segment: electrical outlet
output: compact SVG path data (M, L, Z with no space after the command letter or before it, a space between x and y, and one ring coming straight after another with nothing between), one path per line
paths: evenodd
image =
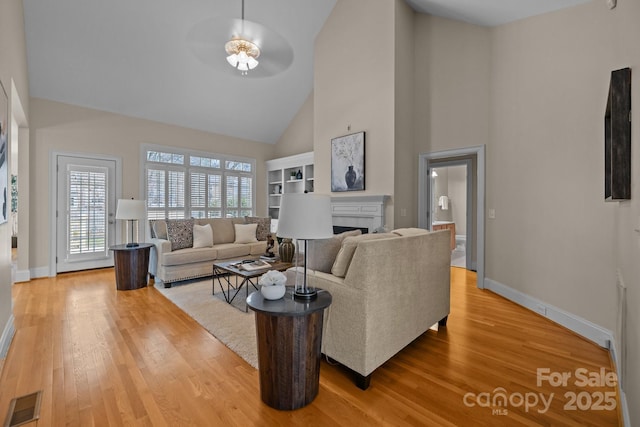
M400 215L401 217L405 217L407 216L407 212L406 208L401 208L400 211Z
M489 209L488 211L488 215L489 219L495 219L495 209Z

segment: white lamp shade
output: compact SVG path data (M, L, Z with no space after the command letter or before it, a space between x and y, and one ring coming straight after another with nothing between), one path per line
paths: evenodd
M331 199L329 195L325 195L312 193L286 193L282 195L279 214L277 236L287 238L306 239L304 240L317 239L323 239L332 237L333 231L331 209Z
M119 199L118 201L116 213L116 219L127 220L132 220L143 219L146 217L145 200L123 199Z

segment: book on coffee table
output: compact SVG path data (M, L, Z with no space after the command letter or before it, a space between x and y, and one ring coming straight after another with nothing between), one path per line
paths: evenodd
M255 260L255 261L247 263L246 262L239 265L239 268L248 271L253 271L268 268L272 266L267 262L263 260Z

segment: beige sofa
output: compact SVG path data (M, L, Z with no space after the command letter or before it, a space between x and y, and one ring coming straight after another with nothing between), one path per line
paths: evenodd
M430 232L418 229L401 229L391 233L345 237L329 273L309 270L308 284L327 290L332 294L333 300L324 317L322 351L327 356L356 372L356 384L363 389L369 387L371 373L436 323L445 326L450 309L450 243L449 230ZM287 271L288 283L294 283L295 271ZM316 257L310 249L309 256Z
M154 245L150 254L149 273L156 282L162 282L165 287L171 287L171 283L179 281L208 276L212 275L213 263L217 260L234 259L265 254L267 246L266 235L270 233L270 218L265 218L245 217L247 218L223 218L184 220L173 220L180 225L180 221L185 222L191 221L196 225L205 225L209 224L212 230L212 240L210 246L202 247L188 247L176 249L169 229L173 225L164 220L149 220L149 232L151 237L147 240ZM238 243L235 225L244 225L248 223L256 223L256 235L254 241ZM185 231L190 227L186 226Z

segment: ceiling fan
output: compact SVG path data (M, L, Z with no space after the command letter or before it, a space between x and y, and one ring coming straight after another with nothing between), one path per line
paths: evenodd
M195 56L201 61L217 71L228 74L251 78L261 78L273 76L286 70L292 64L294 55L291 45L278 33L262 24L244 19L244 0L242 0L241 20L220 16L215 16L204 20L194 25L187 35L187 42Z

